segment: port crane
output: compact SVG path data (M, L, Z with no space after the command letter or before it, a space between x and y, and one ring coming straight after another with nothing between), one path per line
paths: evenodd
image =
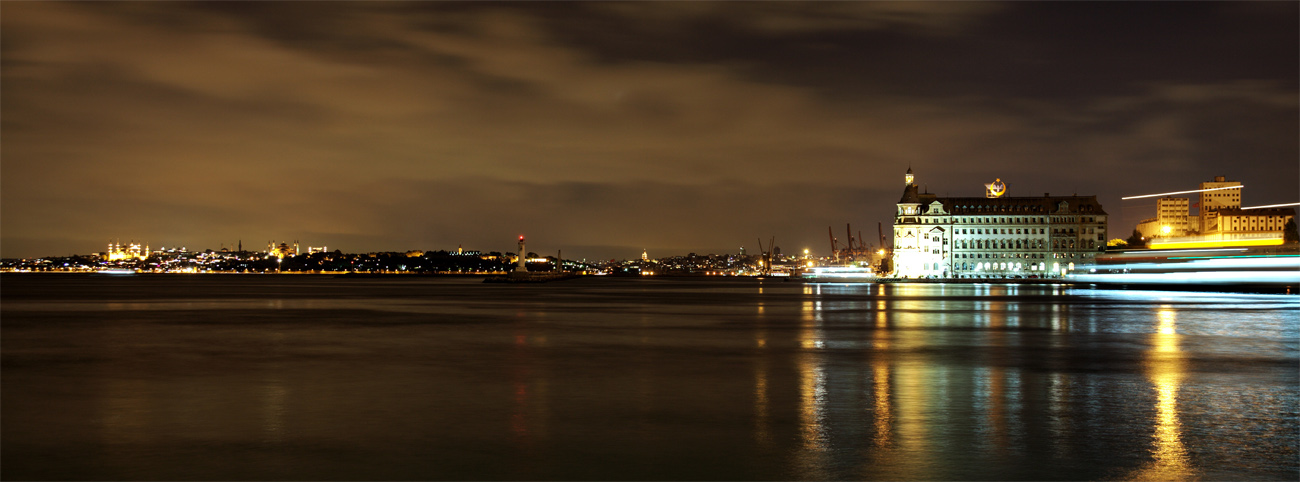
M833 262L837 264L846 263L851 263L860 260L870 260L873 248L864 241L861 231L854 237L850 222L846 224L847 245L841 247L839 241L834 235L833 228L828 227L828 232L830 239Z
M761 237L757 239L760 247L761 259L760 274L765 275L770 274L773 257L773 250L775 246L775 239L774 236L770 238L766 249L764 248Z

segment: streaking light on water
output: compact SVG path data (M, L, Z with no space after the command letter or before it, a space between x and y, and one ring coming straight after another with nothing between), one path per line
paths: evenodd
M1237 283L1289 285L1300 283L1300 255L1286 254L1258 253L1246 250L1233 253L1216 249L1199 251L1195 250L1141 251L1110 254L1097 257L1097 266L1086 273L1078 273L1073 276L1076 281L1095 283L1139 284L1233 284Z

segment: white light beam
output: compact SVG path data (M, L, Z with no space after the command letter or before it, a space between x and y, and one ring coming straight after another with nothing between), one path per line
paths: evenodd
M1244 184L1238 186L1230 186L1195 190L1164 193L1134 196L1124 197L1120 198L1124 200L1154 197L1193 193L1231 189L1239 189L1244 188Z
M1247 207L1239 208L1243 210L1254 209L1270 208L1292 206L1296 206L1300 205L1300 201L1295 203L1290 203L1267 205Z

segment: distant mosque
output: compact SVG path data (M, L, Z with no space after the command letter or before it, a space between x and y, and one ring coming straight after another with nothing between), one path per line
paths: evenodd
M110 241L106 252L104 253L103 258L109 261L132 260L142 260L149 257L150 250L147 244L142 247L141 244L131 241L127 244L121 244L119 241L115 243Z
M274 241L270 241L268 244L267 252L272 256L282 259L286 257L297 256L299 253L299 244L296 240L291 247L286 243L281 243L277 245Z

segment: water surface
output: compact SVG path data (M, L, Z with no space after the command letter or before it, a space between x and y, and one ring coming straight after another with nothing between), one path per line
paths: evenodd
M866 479L914 480L1101 479L1300 479L1300 297L1286 296L1094 290L1052 286L910 284L840 285L726 279L585 279L542 285L483 285L475 279L403 278L355 279L284 275L162 275L118 277L31 274L0 277L3 378L3 479Z

